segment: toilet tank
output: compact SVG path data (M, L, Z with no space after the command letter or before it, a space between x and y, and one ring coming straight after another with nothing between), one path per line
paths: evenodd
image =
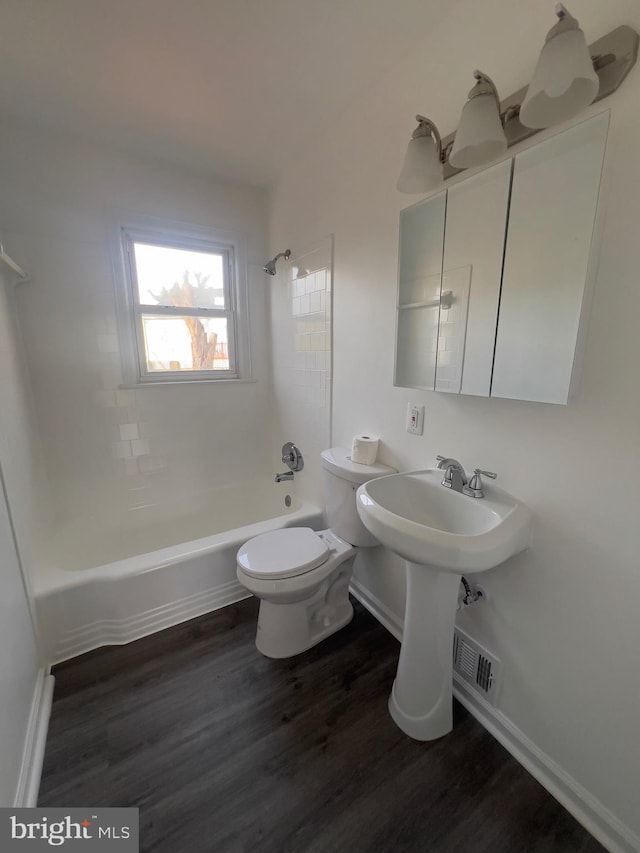
M359 486L369 480L396 472L396 470L381 463L367 465L351 462L350 451L342 448L333 448L321 452L325 507L330 529L340 537L354 546L372 546L380 544L365 527L358 516L355 495Z

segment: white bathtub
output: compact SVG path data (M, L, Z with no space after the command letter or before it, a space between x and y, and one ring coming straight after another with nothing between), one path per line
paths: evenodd
M282 527L309 526L319 530L323 522L320 508L297 498L290 483L277 484L266 482L228 487L203 494L188 503L147 506L107 516L103 512L80 520L55 533L38 562L33 580L40 630L48 661L55 663L107 644L122 644L247 597L248 593L237 581L235 555L241 544L253 536ZM291 507L284 505L287 494L291 499Z

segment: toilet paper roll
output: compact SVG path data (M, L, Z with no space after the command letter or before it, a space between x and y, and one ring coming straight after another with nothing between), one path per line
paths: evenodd
M377 457L379 438L366 435L358 435L353 437L351 457L352 461L360 464L371 465L375 463Z

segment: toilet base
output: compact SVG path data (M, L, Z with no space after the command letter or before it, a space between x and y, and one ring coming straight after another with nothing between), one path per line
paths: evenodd
M353 608L348 596L348 588L352 572L352 558L347 565L343 564L338 571L324 581L316 592L308 599L291 603L279 603L262 599L260 605L256 638L256 648L267 657L277 659L288 658L308 650L349 623L353 617Z

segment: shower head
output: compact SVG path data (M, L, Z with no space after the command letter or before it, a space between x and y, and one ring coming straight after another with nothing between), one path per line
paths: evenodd
M284 257L285 260L289 260L291 256L291 251L287 249L286 251L278 254L271 260L266 263L263 268L264 272L274 277L276 273L276 264L279 258Z

